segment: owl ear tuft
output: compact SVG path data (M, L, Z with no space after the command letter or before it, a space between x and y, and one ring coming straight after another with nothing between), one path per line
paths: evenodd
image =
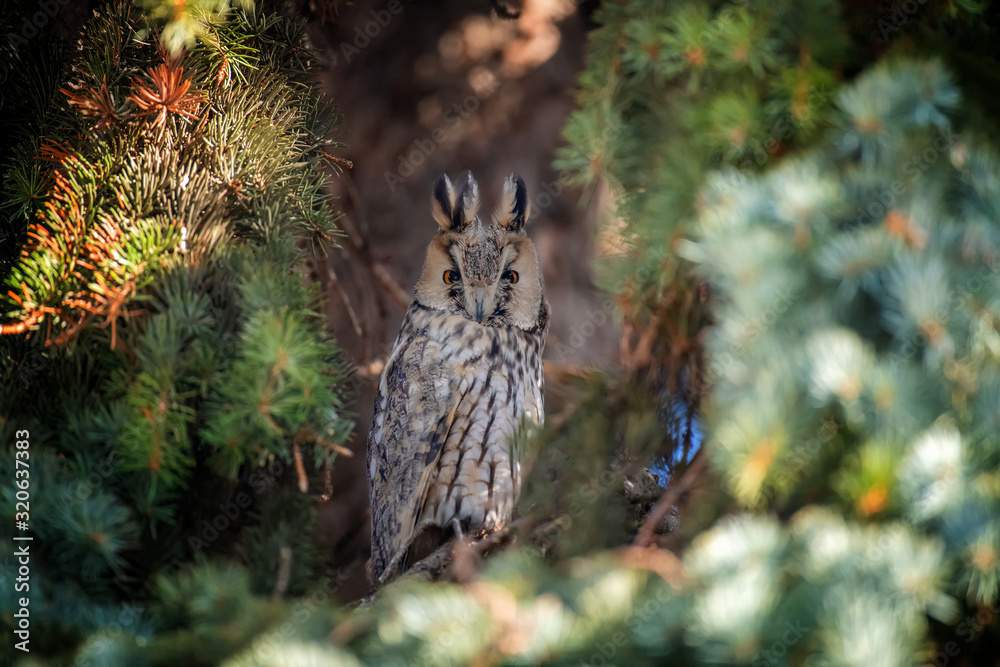
M452 225L452 220L455 203L455 194L451 182L446 174L442 174L435 183L432 192L431 210L433 218L446 231L451 229Z
M505 180L503 192L493 214L494 222L501 227L514 232L521 231L526 223L530 213L530 201L528 201L526 187L523 180L519 175L513 173Z
M462 232L468 225L477 220L480 204L478 189L478 185L470 171L464 171L457 184L454 209L451 218L451 231Z

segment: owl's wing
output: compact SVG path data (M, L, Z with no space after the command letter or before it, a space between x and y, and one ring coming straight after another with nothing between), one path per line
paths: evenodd
M372 579L377 583L386 578L386 570L395 567L412 540L422 506L436 463L454 419L460 398L452 385L455 381L454 373L445 372L445 361L439 344L409 327L410 318L406 318L379 384L367 447L367 458L372 521Z

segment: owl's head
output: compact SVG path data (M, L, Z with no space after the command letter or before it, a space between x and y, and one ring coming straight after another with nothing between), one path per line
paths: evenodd
M486 326L515 326L529 331L538 325L543 303L543 281L534 244L523 231L530 209L524 181L514 173L505 180L503 192L491 220L485 224L478 216L480 204L477 182L465 171L455 188L445 174L434 185L432 196L432 215L441 227L428 249L424 268L416 289L416 300L423 306L459 315Z

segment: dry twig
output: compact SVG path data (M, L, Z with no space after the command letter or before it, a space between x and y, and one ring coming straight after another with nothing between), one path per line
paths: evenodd
M337 293L344 305L355 333L360 341L366 337L360 320L351 302L349 297L341 284L335 271L332 265L328 261L327 266L328 276L332 283L333 288Z
M650 512L634 539L634 545L641 547L647 546L652 542L656 527L664 520L683 495L692 488L706 467L705 458L702 453L698 451L680 478L670 483L668 488Z

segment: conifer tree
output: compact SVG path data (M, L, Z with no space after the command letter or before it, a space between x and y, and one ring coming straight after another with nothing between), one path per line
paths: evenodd
M11 49L10 75L22 96L5 96L5 110L24 118L4 162L3 209L19 249L4 268L4 321L0 330L0 429L6 454L0 466L7 481L15 479L15 432L28 433L30 511L26 530L15 530L16 485L2 484L5 544L16 534L32 535L30 592L15 594L16 567L0 568L1 622L10 638L22 594L30 599L31 659L94 664L217 664L276 619L281 597L300 597L321 583L326 569L312 502L329 484L329 469L352 425L344 411L345 368L313 310L318 294L304 286L303 261L336 235L335 214L323 191L324 179L338 166L326 155L336 117L312 87L303 22L276 2L227 8L225 3L191 3L164 27L159 14L118 0L101 5L87 21L76 49L34 42ZM105 640L124 636L143 657L121 653ZM22 654L4 641L4 663Z

